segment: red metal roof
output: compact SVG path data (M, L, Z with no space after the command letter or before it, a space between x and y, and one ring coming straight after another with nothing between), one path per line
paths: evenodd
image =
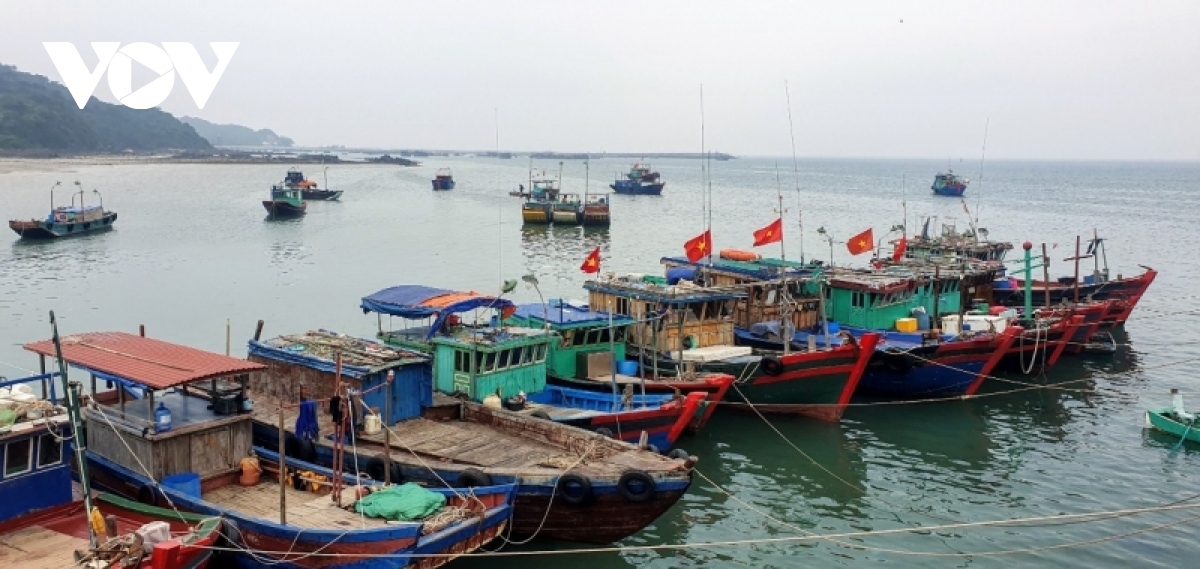
M64 359L72 365L116 376L159 390L177 386L196 381L266 369L263 365L181 345L121 332L94 332L61 337L61 342ZM54 358L55 350L51 339L24 345L25 349Z

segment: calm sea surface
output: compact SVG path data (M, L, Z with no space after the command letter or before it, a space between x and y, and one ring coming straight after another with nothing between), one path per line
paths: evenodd
M776 539L763 543L719 547L459 561L457 567L775 567L901 564L908 566L1193 566L1200 552L1198 510L1161 512L1083 522L964 528L821 541L786 541L805 532L841 533L1146 507L1174 502L1199 493L1200 445L1171 450L1176 440L1143 429L1143 409L1169 403L1168 389L1180 387L1200 410L1200 383L1194 371L1200 348L1195 331L1200 321L1200 164L992 161L980 185L978 162L954 165L973 180L967 196L992 238L1049 244L1053 276L1069 273L1075 235L1098 229L1107 242L1112 273L1136 274L1140 263L1162 271L1119 338L1125 344L1115 356L1065 359L1048 379L1062 386L964 402L854 407L837 426L794 418L770 418L776 430L755 416L719 413L703 433L679 444L700 458L699 471L722 489L700 478L675 508L623 546ZM297 221L266 222L260 202L287 167L223 165L46 166L43 170L0 173L0 217L44 217L54 181L100 189L106 206L120 213L116 231L52 243L20 243L10 233L0 252L0 375L18 376L38 366L20 344L50 336L46 312L56 310L63 333L146 328L149 335L216 351L224 351L226 320L232 322L234 354L241 355L258 319L266 320L265 336L321 328L370 337L377 321L357 308L360 297L393 284L414 283L495 292L502 281L533 272L547 297L584 298L578 267L589 249L601 247L604 270L658 273L660 256L682 254L682 243L704 229L699 160L658 161L667 188L663 197L614 197L611 229L522 227L519 201L506 195L527 179L528 159L430 158L422 167L338 166L328 168L329 185L346 191L343 203L309 203L309 215ZM965 228L966 216L959 200L931 196L927 186L944 162L910 160L801 160L797 192L789 159L780 159L789 259L802 251L795 220L802 210L804 256L828 259L831 250L814 231L821 225L839 241L870 226L878 238L907 215L910 228L927 215ZM712 224L716 247L750 247L752 231L772 220L778 207L775 159L742 159L713 163ZM602 191L628 160L592 160L589 187ZM564 191L584 191L585 171L581 160L563 164ZM452 167L459 186L452 192L431 192L429 181L437 167ZM864 262L833 246L835 263ZM521 286L516 299L537 302L537 293ZM537 170L558 171L557 161L536 161ZM503 551L571 548L554 543ZM320 181L322 168L313 164L303 172ZM70 199L60 188L57 203Z

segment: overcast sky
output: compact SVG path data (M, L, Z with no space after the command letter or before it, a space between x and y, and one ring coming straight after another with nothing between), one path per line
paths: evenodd
M1200 160L1200 1L807 2L638 2L604 1L258 2L9 2L0 3L0 62L60 80L41 41L73 41L91 68L97 60L87 43L192 41L210 66L216 61L208 41L240 41L240 46L204 109L198 110L179 79L163 108L171 113L272 129L303 144L486 150L495 147L494 109L498 109L500 147L516 150L647 152L700 150L700 87L703 83L707 147L740 155L789 155L790 149L784 82L789 84L800 156L925 157L978 158L989 118L988 158ZM113 101L107 82L102 80L95 96Z

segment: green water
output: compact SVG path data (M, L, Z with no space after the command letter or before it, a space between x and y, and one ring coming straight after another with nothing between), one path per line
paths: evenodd
M775 524L700 478L677 506L641 533L618 544L625 547L786 538L808 532L840 533L1154 506L1200 493L1190 474L1200 463L1200 448L1189 444L1171 453L1175 440L1143 429L1143 409L1169 403L1168 389L1178 387L1200 408L1200 392L1188 361L1200 357L1195 335L1200 265L1195 259L1200 164L996 162L988 163L985 184L974 182L966 194L993 238L1050 244L1053 276L1069 273L1075 235L1097 229L1106 237L1112 272L1136 273L1138 263L1158 267L1160 275L1128 324L1117 356L1065 359L1047 380L1061 386L964 402L854 407L837 426L796 418L770 419L779 434L756 416L719 412L703 433L679 444L700 458L698 470L734 496L788 525ZM585 298L579 265L592 247L601 247L603 270L658 273L658 257L682 254L682 243L703 230L699 161L676 160L656 164L667 183L664 197L614 197L610 229L521 227L519 201L506 193L527 180L526 159L490 160L461 157L429 160L420 168L372 166L330 168L329 186L346 191L342 203L311 203L305 219L267 222L260 204L284 167L196 165L91 166L0 174L0 211L8 218L44 217L49 204L47 189L57 180L101 189L107 207L121 214L113 232L51 243L12 243L0 256L0 374L14 376L36 369L37 360L19 345L48 336L47 310L56 309L63 332L147 329L148 335L223 352L227 318L232 323L234 354L243 354L256 319L266 320L265 336L317 328L370 336L377 320L358 309L358 298L394 283L415 283L496 292L502 280L534 272L546 297ZM790 541L680 550L633 550L583 555L462 560L456 567L776 567L899 564L906 566L1190 566L1199 551L1195 521L1119 539L1107 538L1185 519L1200 512L1183 510L1081 523L948 530L844 539L845 543ZM804 210L804 254L827 259L831 250L814 231L822 225L840 241L872 225L878 238L907 213L910 228L927 214L966 225L960 201L932 196L928 188L940 161L802 160L799 197L788 172L783 172L788 258L800 254L795 221L798 205ZM774 159L743 159L713 164L714 246L749 248L752 231L772 221L777 204ZM599 191L629 163L623 160L593 160L590 187ZM443 166L453 167L458 186L451 192L430 192L429 178ZM583 191L584 165L567 161L563 191ZM1077 547L969 558L961 554L1056 547L1089 540L1106 540ZM573 546L541 543L502 551L540 551ZM515 300L537 301L538 293L522 284ZM843 245L834 245L834 261L851 262ZM1018 387L996 382L992 392ZM977 179L967 164L955 169Z

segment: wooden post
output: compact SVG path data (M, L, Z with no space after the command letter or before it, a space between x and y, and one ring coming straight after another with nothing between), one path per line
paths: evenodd
M44 378L40 381L43 397L51 400L48 380ZM46 375L46 363L44 355L39 354L39 362L40 372L42 375ZM52 403L58 403L53 401L52 401Z
M139 325L139 334L141 337L145 337L145 325Z
M390 415L390 405L393 392L394 370L388 370L386 377L386 384L384 388L383 418L381 416L381 424L383 425L384 439L384 481L385 485L391 485L390 467L391 463L390 456L390 435L389 431Z
M1079 265L1080 255L1081 237L1077 234L1074 261L1074 303L1078 305L1079 299Z
M278 450L279 460L278 465L280 501L280 522L283 526L287 524L286 515L286 478L285 474L286 470L285 447L285 425L284 406L281 400L279 409L278 430ZM262 320L260 320L260 329Z
M253 338L256 342L260 340L262 331L264 326L264 321L260 319L257 323L255 331Z
M1046 307L1049 308L1051 304L1050 282L1048 272L1049 259L1047 253L1046 244L1042 243L1043 262L1042 266L1043 270L1044 286L1044 302ZM1032 317L1032 315L1027 315L1027 317Z
M934 297L933 302L933 321L940 325L939 304L941 291L940 274L940 266L935 266L935 270L933 286ZM960 321L960 332L962 325ZM931 328L936 326L931 326Z
M226 346L225 355L230 357L231 351L231 320L227 318L226 335Z

